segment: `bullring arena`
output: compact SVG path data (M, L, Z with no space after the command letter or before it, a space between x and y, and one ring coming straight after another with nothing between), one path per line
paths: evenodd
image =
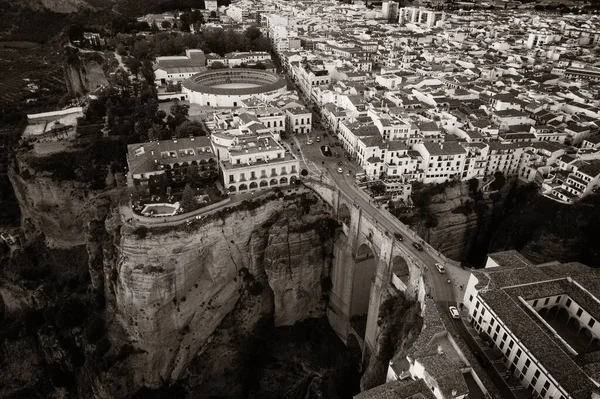
M259 94L267 96L287 92L287 81L275 74L262 70L246 68L228 68L207 71L199 73L185 80L182 85L182 93L187 95L188 101L202 106L223 107L238 107L243 100Z

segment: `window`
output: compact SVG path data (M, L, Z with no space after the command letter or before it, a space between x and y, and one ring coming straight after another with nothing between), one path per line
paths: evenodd
M534 300L533 305L531 305L535 308L537 306L538 302L538 300Z
M234 175L229 175L229 181L230 183L234 183Z
M539 378L540 374L540 370L539 369L535 371L534 376L535 378Z
M530 366L531 362L530 358L529 360L528 358L525 362L525 366L528 367Z
M491 326L494 326L495 322L495 319L491 319L491 324L490 322Z
M519 358L521 356L522 352L521 348L520 350L519 348L516 353L516 357Z
M500 325L497 325L495 331L498 332L499 332L500 328Z
M473 295L470 295L469 300L471 303L473 300Z
M506 331L504 334L503 332L502 341L505 341L507 336L507 335Z
M591 318L588 323L588 325L589 327L593 327L595 323L595 319Z
M482 309L482 315L485 315L486 310L484 309L486 308Z
M476 302L475 307L477 309L478 309L480 304L479 302L480 301Z
M569 298L568 300L567 298L566 305L567 308L570 307L570 306L572 302L573 301Z
M547 305L549 302L550 298L546 298L544 302L544 305Z
M582 315L583 311L581 308L579 308L576 314L578 318L579 317Z
M557 298L556 296L555 303L558 303L560 301L561 297L562 296L558 296Z
M511 349L512 349L514 345L514 341L513 341L509 339L508 347Z

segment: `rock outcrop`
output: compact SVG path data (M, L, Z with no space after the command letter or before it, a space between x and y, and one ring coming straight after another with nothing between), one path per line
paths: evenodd
M104 255L106 299L112 303L116 317L127 332L138 353L129 359L136 386L158 387L166 381L181 379L190 363L220 324L239 304L240 299L252 295L274 302L274 320L277 325L290 325L305 318L323 316L324 306L320 280L328 275L336 224L311 194L304 194L293 199L273 198L253 210L243 203L240 210L230 210L188 227L179 229L161 228L147 230L119 225L112 217L107 223L109 233L116 241L116 253ZM257 304L254 308L267 309L273 305ZM314 205L308 208L302 204L308 201ZM263 290L273 291L272 295L264 295ZM325 238L323 228L330 235Z
M451 259L466 262L472 265L477 265L484 260L490 240L493 227L503 214L505 201L514 182L507 183L500 191L493 193L484 193L475 201L469 190L468 182L457 182L453 184L448 184L441 193L433 195L428 205L428 212L433 216L429 219L435 220L435 226L429 228L426 221L413 217L409 224L424 240Z

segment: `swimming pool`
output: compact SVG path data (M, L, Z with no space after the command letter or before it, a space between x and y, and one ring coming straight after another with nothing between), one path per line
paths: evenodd
M178 202L174 204L162 203L150 204L146 205L142 211L142 215L147 216L161 217L162 216L172 216L176 214L180 206Z

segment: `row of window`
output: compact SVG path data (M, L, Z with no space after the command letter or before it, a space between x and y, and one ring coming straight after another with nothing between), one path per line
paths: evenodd
M530 358L526 359L524 365L519 369L517 366L523 353L522 349L518 347L516 351L515 356L512 362L509 359L511 353L515 345L515 341L511 339L506 331L502 331L501 343L497 347L503 352L504 362L508 367L511 363L517 367L516 375L522 383L530 367L532 362ZM491 318L489 325L486 332L488 336L492 337L494 344L496 344L498 336L500 332L500 323L496 324L495 318ZM530 382L527 387L530 393L533 393L541 374L540 369L536 369ZM485 308L482 308L480 317L477 320L477 310L474 310L473 314L473 318L475 321L475 326L477 330L481 331L481 326L485 312ZM543 385L539 393L542 398L546 395L551 385L549 380L546 380ZM480 308L480 303L478 300L475 304L476 309ZM560 395L558 399L564 399L564 395ZM473 296L471 295L469 300L473 301ZM505 346L507 348L506 353L504 350Z
M271 168L271 174L267 176L267 170L260 170L260 176L257 176L255 171L250 172L250 176L249 179L252 180L259 178L265 178L269 176L277 176L276 168ZM239 181L246 181L246 175L243 171L241 174L240 172L240 177ZM235 175L231 174L229 176L229 183L235 183ZM287 174L287 168L283 165L279 174ZM292 164L290 173L296 173L297 171L296 166Z

